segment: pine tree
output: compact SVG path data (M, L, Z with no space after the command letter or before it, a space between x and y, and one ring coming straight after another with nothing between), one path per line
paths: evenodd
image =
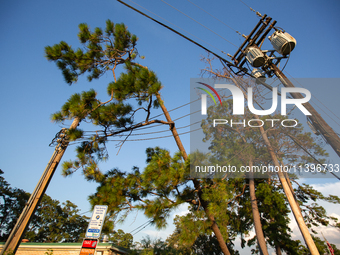
M77 81L79 76L89 72L88 80L97 79L107 71L111 70L115 80L108 85L107 90L110 97L106 102L99 101L94 90L72 95L59 112L55 113L51 118L58 123L68 119L85 120L103 129L84 141L77 148L77 159L63 163L63 169L64 175L68 175L81 168L87 180L95 180L101 183L100 189L104 189L107 185L107 179L118 178L124 186L120 188L129 190L143 176L136 168L133 173L128 175L115 169L106 174L101 173L98 163L107 159L108 155L106 144L108 137L128 131L132 131L137 128L155 123L161 123L173 126L173 122L156 120L149 120L151 109L161 106L166 115L166 111L159 92L161 85L154 73L147 68L135 62L138 53L135 48L137 39L127 31L123 24L113 25L112 21L107 21L105 35L99 27L92 33L86 24L81 24L78 36L85 50L79 49L75 50L64 41L52 47L48 46L45 50L48 59L56 62L62 72L67 83L72 84ZM165 226L165 218L179 201L172 205L166 197L147 205L146 215L154 218L154 223L159 227ZM203 199L203 193L199 190L198 198L211 222L214 231L225 254L229 254L221 232L209 208L209 203L207 199ZM120 195L110 201L109 213L113 218L116 207L120 208L125 204ZM67 133L69 140L84 139L82 129L69 129ZM134 123L134 116L139 110L145 111L145 118L142 122ZM122 63L126 69L126 73L122 73L116 79L116 67ZM186 163L178 161L181 156L187 159L185 151L181 147L181 154L174 157L180 166ZM128 103L133 99L137 100L139 108L134 108ZM196 189L200 189L200 183L191 179ZM164 203L167 208L156 210L160 203ZM138 195L137 190L132 192L131 196L134 200ZM131 178L130 183L124 183L124 177ZM168 196L167 190L163 195ZM176 173L176 178L181 175ZM129 205L131 209L134 207Z
M62 122L69 119L76 119L90 123L100 129L93 135L85 140L83 131L79 128L69 129L67 134L70 141L82 138L83 142L77 148L77 159L63 163L63 172L65 176L81 168L87 180L99 179L103 177L98 167L98 163L107 159L109 155L106 149L107 138L126 132L130 132L137 128L156 123L168 124L169 123L155 119L149 120L151 109L159 107L159 102L156 96L161 88L161 84L154 72L136 62L138 54L136 47L137 37L129 32L124 24L115 24L109 19L106 23L105 33L101 28L95 28L93 33L87 24L80 24L78 37L83 48L74 49L64 41L52 46L46 46L45 51L47 59L56 63L61 70L66 82L71 85L78 81L79 76L87 75L88 80L98 79L108 71L112 72L114 80L107 85L108 100L100 101L97 97L97 92L93 89L72 95L67 102L63 105L61 110L52 115L52 120L56 122ZM145 112L143 120L136 123L135 118L137 112ZM127 72L122 72L117 79L117 69L122 64ZM138 107L131 105L135 99Z

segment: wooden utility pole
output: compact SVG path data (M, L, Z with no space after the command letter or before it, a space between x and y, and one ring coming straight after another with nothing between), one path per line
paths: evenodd
M12 252L15 254L18 248L28 226L44 194L63 155L69 143L65 134L65 130L61 130L58 143L52 156L36 187L25 206L15 226L12 230L9 237L6 242L0 254L3 255L7 252ZM75 129L80 122L80 118L75 118L73 122L70 127L70 129Z
M330 145L340 158L340 139L337 133L334 132L334 131L311 105L309 102L303 104L306 109L312 114L308 117L312 123L316 130L320 132ZM284 75L274 63L271 63L269 66L277 77L285 87L295 87L291 81ZM300 93L290 93L291 96L295 99L304 98Z

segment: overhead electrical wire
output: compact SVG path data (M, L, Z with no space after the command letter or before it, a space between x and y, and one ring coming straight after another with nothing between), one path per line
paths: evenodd
M137 232L133 234L132 233L141 228L143 229L144 228L153 222L152 221L151 219L149 220L133 230L129 232L129 233L133 235L137 234L140 230Z
M143 9L155 16L161 19L174 26L188 34L207 44L221 52L224 53L222 50L213 45L198 37L178 26L162 17L149 10L146 8L131 0L129 0L129 1Z
M141 141L150 140L161 139L166 138L173 137L172 133L171 135L156 137L149 138L133 139L126 140L122 139L118 140L119 139L108 139L108 141L115 141L119 142L126 141ZM186 132L180 133L177 135L182 135L191 133L199 130L202 129L201 127L194 130L191 130Z
M202 26L208 30L221 38L231 44L237 48L239 47L222 36L206 26L196 20L190 16L181 11L175 7L166 2L167 1L161 0L163 2L172 8L189 18L198 24Z
M212 51L208 49L202 45L198 43L186 36L172 28L153 18L126 3L121 0L116 0L120 3L135 11L148 18L162 26L179 35L180 36L196 45L205 50L226 63L228 63L228 65L233 66L237 68L233 63L220 56Z
M120 0L116 0L119 2L139 13L148 18L177 34L188 40L198 46L204 49L218 58L225 63L228 63L230 70L230 66L235 66L234 64L226 60L220 56L201 45L189 38L175 30L168 26L156 20L140 11ZM133 140L115 140L118 141L136 141L147 140L171 137L172 135L168 136L167 136L152 138L141 139ZM252 140L241 152L244 150L254 142L258 139L260 138L260 136L255 139L252 139ZM188 131L190 132L185 132L179 135L185 134L196 131L201 129L200 127L199 129ZM248 7L253 11L256 12L252 8L240 0L240 1ZM240 152L238 154L234 154L232 158L239 154ZM255 13L259 16L258 12ZM264 132L266 132L271 129L269 129ZM164 0L162 0L162 1L166 3ZM179 117L181 118L185 117L184 115L183 117ZM294 109L295 108L293 108L290 112ZM187 116L191 114L186 115ZM290 114L289 112L288 115Z
M250 9L250 11L254 12L257 16L262 17L262 16L259 12L255 10L247 4L241 0L238 0Z
M160 133L169 132L170 130L168 129L166 130L156 131L147 133L143 133L131 134L128 136L134 136L147 135ZM177 130L180 129L186 128L196 124L201 123L201 121L197 121L197 122L184 126L180 127L176 127Z
M310 156L318 163L321 164L321 162L312 154L304 147L293 137L290 135L286 133L292 140L296 145L297 145ZM236 154L235 154L229 159L230 161L235 157L241 153L255 142L261 137L261 135L260 133L257 137L248 143L247 144L241 151ZM330 172L327 168L325 169L335 177L340 180L340 179L337 175L332 172ZM277 125L278 125L278 121L273 127L266 130L265 132L267 132L272 129ZM287 115L288 117L292 111L296 108L296 106L292 108ZM259 106L259 103L254 99L254 100ZM227 69L229 68L225 66L226 70ZM226 177L227 176L223 177L226 178Z
M198 99L194 100L190 102L177 107L167 111L168 113L181 108L185 106L189 105L195 102L200 100L201 99ZM163 113L160 114L150 118L150 120L151 120L157 117L164 115Z
M234 31L238 34L242 36L242 34L238 31L233 28L222 21L214 16L214 15L211 14L196 4L189 0L186 1L190 2L190 3L195 6L209 15L224 25Z
M323 104L321 100L320 100L313 94L312 96L324 107L338 119L340 120L340 118L331 110L324 104ZM321 110L331 119L338 125L340 126L339 122L338 122L335 120L325 111L312 99L312 101L315 105L319 107L320 111ZM302 87L304 87L299 81L294 78L293 77L293 76L286 71L284 72L286 73Z
M296 138L287 133L286 133L294 142L295 143L302 149L310 156L315 160L315 162L319 163L320 165L324 165L312 154L302 145L301 145L300 141ZM339 177L334 173L330 171L329 171L327 167L325 167L325 171L326 170L335 177L339 180L340 180L340 177Z

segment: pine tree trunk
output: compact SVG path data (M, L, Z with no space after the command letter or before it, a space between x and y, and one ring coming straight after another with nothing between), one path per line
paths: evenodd
M221 249L223 253L223 254L227 255L231 255L230 254L229 250L225 242L221 232L216 222L215 221L214 216L210 214L206 206L204 206L204 209L207 215L209 220L212 221L212 225L211 227L217 239Z
M204 201L201 196L200 191L199 194L199 198L206 214L208 218L212 223L211 227L218 241L223 254L227 255L231 255L228 248L225 242L222 234L216 222L214 217L210 212L208 208L208 202ZM188 157L183 145L178 134L174 124L170 126L170 129L173 135L177 145L182 154L184 160L187 160ZM169 123L173 123L171 118L166 108L162 99L161 98L160 94L157 94L157 98L161 106L163 112L166 118ZM201 190L199 182L197 180L193 179L194 186L196 190Z
M250 172L249 186L251 202L252 211L256 236L260 250L260 254L267 255L269 255L268 252L262 228L261 220L256 199L255 190L255 184L253 174L253 172ZM249 160L249 166L251 170L253 164L252 160Z
M301 233L309 250L312 255L320 255L316 246L313 240L305 223L298 204L297 203L292 193L288 183L281 170L277 172L280 181L289 203L292 211ZM280 165L275 153L267 136L266 132L265 132L263 127L261 125L260 130L261 134L267 147L269 153L273 161L274 165L280 169ZM254 115L255 118L259 119L258 115Z
M275 246L276 252L277 255L282 255L281 249L279 245L277 245Z

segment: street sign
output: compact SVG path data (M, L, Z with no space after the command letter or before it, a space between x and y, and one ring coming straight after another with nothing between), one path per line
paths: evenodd
M86 238L88 238L95 239L100 237L101 232L104 222L107 210L107 206L103 205L96 205L93 212L91 219L86 232Z
M90 248L95 249L98 243L98 240L96 239L84 239L83 241L82 248Z
M96 249L84 248L82 248L79 255L95 255L95 253Z

